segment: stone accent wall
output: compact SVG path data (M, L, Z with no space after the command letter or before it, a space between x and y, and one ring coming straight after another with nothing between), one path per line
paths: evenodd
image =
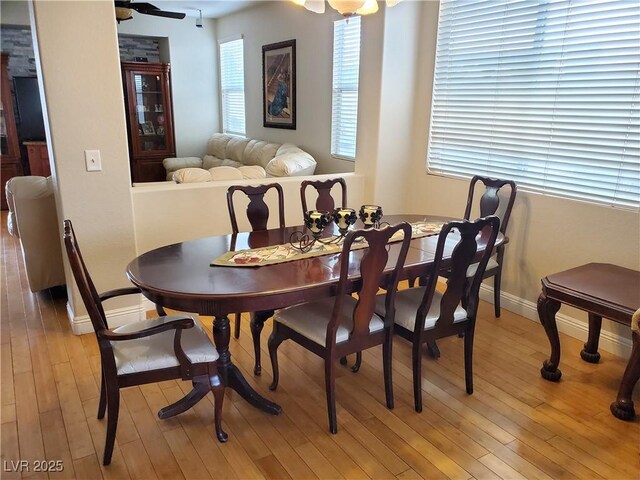
M0 30L0 45L2 52L9 53L8 72L10 80L15 76L37 76L30 26L3 26Z
M119 35L118 39L119 45L120 57L121 61L131 62L136 61L136 57L142 58L146 58L148 63L160 63L159 42L157 39L150 38Z

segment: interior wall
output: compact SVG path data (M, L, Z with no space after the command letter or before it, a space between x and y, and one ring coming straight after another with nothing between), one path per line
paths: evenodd
M196 28L194 16L179 20L134 13L133 19L122 22L117 26L118 34L137 35L166 39L168 44L168 52L170 60L176 153L177 156L204 156L207 139L214 133L220 131L217 58L216 25L214 20L205 18L203 22L203 28ZM160 54L163 58L166 53L161 41Z
M510 243L506 249L502 291L535 304L541 288L540 281L544 276L573 267L592 262L610 263L634 269L640 269L640 216L639 212L520 191L516 200L509 226ZM438 2L422 2L420 17L421 28L416 38L419 50L417 78L414 98L416 106L410 131L414 150L408 173L408 191L410 195L405 208L414 213L427 212L440 215L461 216L464 212L469 181L431 175L427 175L426 164L438 14ZM605 322L602 328L630 338L629 329L610 322ZM562 306L562 312L586 322L587 314Z
M316 174L354 171L354 162L331 157L331 112L332 88L333 22L342 17L329 7L323 15L316 14L290 2L265 1L261 5L217 19L217 35L218 41L241 33L244 38L246 133L248 137L266 140L277 143L293 143L313 155L318 163ZM296 38L296 81L297 101L296 120L297 126L295 130L263 127L262 60L262 46ZM363 19L363 30L367 19Z
M5 25L17 25L26 26L30 25L29 11L28 2L24 0L2 0L0 3L0 24Z
M45 101L43 108L59 221L71 218L85 259L98 291L129 286L125 272L127 264L136 256L123 93L120 71L113 3L105 1L94 2L38 1L32 3L32 27L41 94ZM75 317L86 312L79 297L67 265L69 304ZM102 172L86 172L84 150L101 151ZM128 308L140 302L134 297L108 303L107 308Z

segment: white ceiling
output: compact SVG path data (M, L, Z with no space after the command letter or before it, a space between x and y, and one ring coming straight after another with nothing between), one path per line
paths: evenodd
M185 13L189 16L198 16L198 9L202 10L203 17L216 18L241 10L251 7L259 3L259 1L239 0L148 0L150 3L163 10L166 10ZM137 0L132 0L133 4Z

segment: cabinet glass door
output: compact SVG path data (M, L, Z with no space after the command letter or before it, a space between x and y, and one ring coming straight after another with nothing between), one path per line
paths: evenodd
M136 103L135 107L138 129L139 144L142 151L167 150L167 135L165 121L165 113L167 106L164 104L162 88L162 77L158 75L143 74L135 73L134 78L135 97Z

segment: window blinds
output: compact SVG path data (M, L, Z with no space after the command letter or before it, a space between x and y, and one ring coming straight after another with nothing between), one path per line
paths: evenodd
M355 159L356 149L359 70L361 27L360 16L355 16L348 19L339 20L334 23L333 79L332 112L332 126L331 149L332 155L342 158Z
M245 125L245 104L244 81L244 71L243 38L220 44L221 87L222 101L223 133L239 135L244 136L246 132Z
M441 0L428 159L429 172L464 177L480 174L514 180L525 189L561 196L627 207L639 207L640 198L640 3L636 1L505 1Z

